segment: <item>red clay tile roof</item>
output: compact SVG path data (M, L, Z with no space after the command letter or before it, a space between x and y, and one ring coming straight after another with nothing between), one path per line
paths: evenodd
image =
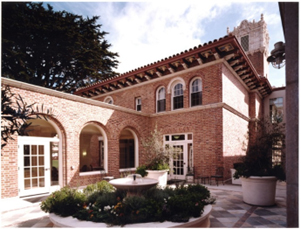
M91 98L95 96L104 94L108 92L131 86L140 83L177 72L214 61L220 59L224 59L250 90L258 90L263 97L271 93L272 88L268 80L264 77L259 75L249 59L238 42L235 36L229 35L217 40L211 41L177 54L133 70L101 81L86 87L78 89L74 94L77 95Z

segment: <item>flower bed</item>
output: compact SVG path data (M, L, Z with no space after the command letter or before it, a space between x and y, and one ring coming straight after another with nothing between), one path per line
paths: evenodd
M184 223L177 223L168 221L160 222L139 223L133 224L129 224L122 226L111 226L114 227L138 228L165 228L176 227L185 228L192 227L197 228L195 227L202 228L209 228L210 226L210 219L209 217L212 210L212 205L207 205L204 207L204 211L203 213L200 217L194 218L190 218L188 222ZM104 223L95 222L87 221L81 221L71 216L67 217L62 217L57 215L53 213L50 213L49 217L51 221L54 225L56 227L61 227L66 228L70 227L77 228L104 228L108 227L108 225Z
M144 192L142 196L134 196L126 197L126 191L115 190L107 181L103 181L95 185L90 185L81 192L77 190L66 187L60 190L55 192L41 203L41 209L46 212L53 213L60 216L72 216L80 220L104 223L108 225L124 225L153 222L162 222L167 221L184 224L193 218L199 218L204 211L204 207L213 203L215 200L210 197L210 192L206 187L199 185L182 186L175 189L169 188L161 189L153 188Z

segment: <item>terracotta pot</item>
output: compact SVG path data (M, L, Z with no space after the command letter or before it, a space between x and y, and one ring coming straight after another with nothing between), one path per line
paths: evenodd
M263 206L270 206L275 204L276 183L277 181L276 177L272 176L264 176L262 177L252 176L248 178L241 178L242 183L243 201L248 204L252 205Z

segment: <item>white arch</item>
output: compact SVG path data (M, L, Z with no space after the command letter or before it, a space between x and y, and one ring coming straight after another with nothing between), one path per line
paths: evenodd
M106 98L105 96L104 102L110 104L114 104L114 101L112 97L111 96L107 96ZM112 101L112 103L109 103L109 101Z
M177 77L173 79L169 82L167 89L167 93L169 94L171 93L173 88L176 84L181 83L183 86L183 90L184 92L186 88L186 84L184 80L180 77Z

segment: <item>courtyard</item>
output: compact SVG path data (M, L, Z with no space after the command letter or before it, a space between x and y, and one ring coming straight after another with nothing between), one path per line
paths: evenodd
M211 192L212 196L216 197L216 202L213 206L210 218L211 226L213 228L255 228L257 227L266 228L287 227L286 220L286 182L278 182L276 190L276 205L269 207L265 207L253 206L246 204L242 201L242 191L240 185L236 185L228 184L216 186L217 185L205 185ZM1 227L9 228L24 227L53 227L52 223L49 219L48 214L40 210L40 202L47 197L38 197L30 199L10 198L2 200L1 217Z

